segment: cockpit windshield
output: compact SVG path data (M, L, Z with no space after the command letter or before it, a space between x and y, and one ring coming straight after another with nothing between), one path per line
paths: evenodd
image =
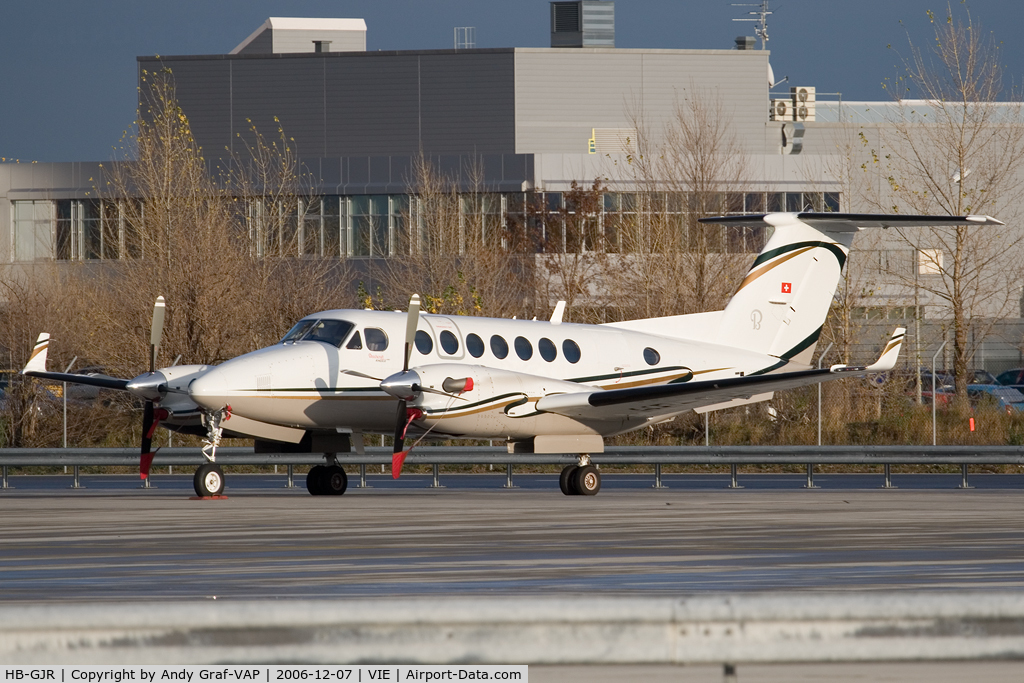
M301 341L318 341L327 343L339 348L355 325L347 321L339 320L303 320L298 323L286 334L281 343L285 343Z

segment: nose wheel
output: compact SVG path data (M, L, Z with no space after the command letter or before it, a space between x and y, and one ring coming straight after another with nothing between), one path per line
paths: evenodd
M198 496L203 497L219 496L223 491L224 487L224 475L219 465L212 463L206 463L197 469L194 476L194 488Z
M578 465L569 465L562 470L559 479L560 490L566 495L581 495L592 496L597 494L601 487L601 475L595 466L589 463L589 459L584 456L580 458L587 461Z

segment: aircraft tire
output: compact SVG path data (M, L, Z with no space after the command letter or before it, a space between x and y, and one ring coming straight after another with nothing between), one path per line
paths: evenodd
M344 494L347 488L347 476L343 468L337 465L333 465L325 468L320 479L322 489L325 494L330 495L340 495Z
M601 487L601 477L599 471L592 465L587 465L577 469L572 478L572 482L573 488L579 495L592 496L597 494Z
M577 495L577 491L574 489L573 482L573 476L578 467L574 465L569 465L564 468L561 473L559 479L559 483L560 489L564 495Z
M308 492L312 495L324 495L326 487L325 484L325 473L326 467L322 465L316 465L309 470L306 479L306 485Z
M212 463L207 463L197 468L194 477L194 488L198 496L203 497L208 497L220 495L223 491L224 487L224 475L219 465Z

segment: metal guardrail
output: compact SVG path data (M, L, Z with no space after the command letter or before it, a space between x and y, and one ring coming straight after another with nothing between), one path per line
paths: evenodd
M738 488L738 467L742 465L787 464L806 464L807 488L816 488L813 481L814 466L825 464L884 466L885 488L892 488L890 466L895 465L960 465L962 477L961 488L968 488L968 466L973 465L1024 465L1024 447L1020 446L926 446L664 446L615 447L590 457L597 465L653 465L655 477L654 488L662 488L661 469L662 465L694 465L731 466L731 487ZM537 465L567 465L576 463L575 454L510 454L505 447L451 447L430 446L418 448L407 457L405 465L432 465L434 487L439 486L439 465L505 465L508 479L507 485L511 487L514 466ZM139 454L135 448L72 448L68 449L0 449L0 465L3 473L2 488L8 488L8 467L74 467L74 489L79 485L79 468L85 466L138 467ZM217 451L217 462L223 465L275 465L288 467L288 485L293 486L293 466L322 464L325 458L319 453L255 453L252 448L222 448ZM340 453L335 457L340 465L360 466L361 483L365 485L365 465L391 465L391 448L369 447L364 454ZM206 461L198 448L163 448L154 457L153 467L198 466Z
M0 664L78 664L261 662L327 663L360 662L531 664L676 664L1024 659L1024 595L1019 592L885 592L840 594L783 593L760 595L624 598L590 594L586 597L464 597L388 599L134 602L122 604L76 604L0 605Z

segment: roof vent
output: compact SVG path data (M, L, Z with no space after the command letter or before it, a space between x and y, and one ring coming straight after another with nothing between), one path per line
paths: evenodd
M735 49L740 50L755 50L755 37L749 36L739 36L735 38Z
M551 2L551 47L607 47L614 48L614 2L602 0L579 0L572 2Z

